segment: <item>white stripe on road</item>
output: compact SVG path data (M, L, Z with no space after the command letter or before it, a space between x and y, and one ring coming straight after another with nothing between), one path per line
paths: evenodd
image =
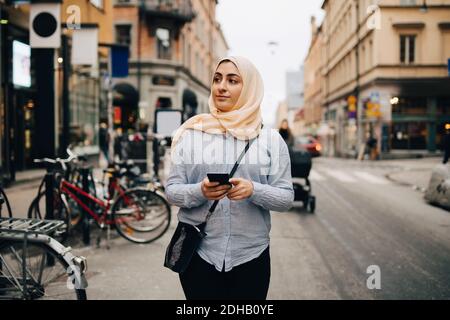
M365 180L370 183L379 184L388 184L389 182L385 179L381 178L367 172L361 171L355 171L352 173L361 179Z
M324 171L330 176L342 182L350 183L354 183L358 181L357 180L351 176L344 172L332 169L325 169L322 171Z
M310 173L310 180L315 181L324 181L327 179L324 177L315 170L313 168Z

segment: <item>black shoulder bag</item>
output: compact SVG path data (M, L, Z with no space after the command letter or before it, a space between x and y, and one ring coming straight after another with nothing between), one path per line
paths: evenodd
M217 199L210 208L205 220L202 224L194 225L182 222L178 222L178 224L174 234L166 250L164 265L166 267L177 273L183 273L188 267L193 256L201 241L206 235L204 231L207 222L214 211L219 201ZM232 178L246 152L247 152L253 142L258 138L248 141L245 148L236 162L229 176Z

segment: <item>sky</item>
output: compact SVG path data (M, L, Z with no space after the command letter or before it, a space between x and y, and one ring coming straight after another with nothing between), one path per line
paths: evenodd
M311 38L310 16L315 15L319 24L323 17L323 12L320 8L323 0L219 0L216 12L216 16L222 28L230 48L229 54L244 56L251 60L259 70L263 78L265 87L265 94L262 109L264 123L270 126L274 125L277 106L286 97L285 88L285 71L294 71L299 69L305 59ZM279 45L269 45L269 42L277 42Z

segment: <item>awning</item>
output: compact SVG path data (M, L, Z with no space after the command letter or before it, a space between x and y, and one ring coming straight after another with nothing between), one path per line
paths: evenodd
M127 83L119 83L114 86L113 92L114 104L115 105L122 106L124 105L133 107L137 107L139 99L139 95L136 89L131 85Z

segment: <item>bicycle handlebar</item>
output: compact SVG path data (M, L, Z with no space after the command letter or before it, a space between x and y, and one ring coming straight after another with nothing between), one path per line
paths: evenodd
M35 164L36 163L46 163L55 164L59 163L63 169L64 170L68 169L67 168L66 163L69 163L79 158L78 157L78 156L71 151L70 148L67 148L67 152L69 155L69 157L65 159L58 158L54 159L49 158L35 159L33 160Z

